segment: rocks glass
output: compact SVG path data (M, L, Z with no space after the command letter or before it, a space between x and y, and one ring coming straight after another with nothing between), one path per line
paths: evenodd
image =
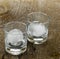
M25 52L27 48L27 40L26 31L26 27L25 23L14 21L12 22L10 22L6 24L5 25L4 29L5 33L5 48L6 52L7 52L13 55L17 55L21 54Z
M46 41L47 41L48 35L48 27L50 18L49 17L47 14L40 12L33 12L29 14L28 13L27 20L28 20L27 23L27 31L28 37L28 41L33 43L36 44L41 44Z

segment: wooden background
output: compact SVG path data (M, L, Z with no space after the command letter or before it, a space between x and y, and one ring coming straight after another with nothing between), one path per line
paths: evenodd
M0 0L0 5L6 7L7 9L7 11L1 14L0 15L0 59L60 59L60 0ZM22 55L18 56L13 56L6 53L5 54L4 47L4 33L3 28L5 23L6 24L8 22L18 20L16 21L21 21L26 22L27 20L26 21L26 16L29 14L27 13L34 12L37 11L43 12L47 14L51 17L50 21L49 30L49 34L48 41L41 45L33 45L30 43L28 43L28 48L26 52ZM1 6L0 8L0 13L1 11ZM3 12L5 10L4 8Z

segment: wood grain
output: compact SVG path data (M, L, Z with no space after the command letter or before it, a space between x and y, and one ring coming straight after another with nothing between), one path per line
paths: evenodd
M1 18L0 16L0 59L60 59L60 0L20 0L22 1L18 0L11 0L13 1L9 0L5 0L8 1L9 5L9 9L10 8L8 13L3 15L2 16ZM14 20L25 22L28 20L26 18L29 13L32 12L34 12L37 11L43 12L47 14L51 17L50 21L49 30L49 34L48 41L44 43L41 45L34 45L28 42L28 47L27 51L23 54L18 56L13 56L9 54L6 53L4 49L4 44L5 46L4 41L4 31L3 30L4 24L10 21L16 21ZM18 9L14 9L18 7L19 7Z

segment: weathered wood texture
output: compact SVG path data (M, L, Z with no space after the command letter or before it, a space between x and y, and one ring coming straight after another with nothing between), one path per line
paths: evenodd
M0 17L0 59L20 59L18 58L23 59L60 59L60 0L24 0L26 1L22 0L20 1L18 0L4 0L9 2L8 3L7 5L8 5L7 9L8 7L9 11L7 14L2 15L2 17ZM26 18L27 14L31 12L35 12L33 11L41 11L48 14L50 17L51 15L49 30L49 34L48 41L41 45L33 45L33 47L31 43L28 43L28 47L27 52L26 51L23 55L17 56L12 56L8 54L5 53L4 48L4 38L3 25L8 22L11 21L16 20L26 22L27 21Z

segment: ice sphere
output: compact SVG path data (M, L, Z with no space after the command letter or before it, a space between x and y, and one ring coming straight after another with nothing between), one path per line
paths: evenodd
M23 41L23 35L22 31L21 31L17 29L14 29L9 32L8 33L7 38L6 38L8 43L13 43L11 44L16 45L18 43L16 42Z
M39 36L43 35L46 31L46 28L44 24L40 23L31 23L28 27L28 34L35 36Z

